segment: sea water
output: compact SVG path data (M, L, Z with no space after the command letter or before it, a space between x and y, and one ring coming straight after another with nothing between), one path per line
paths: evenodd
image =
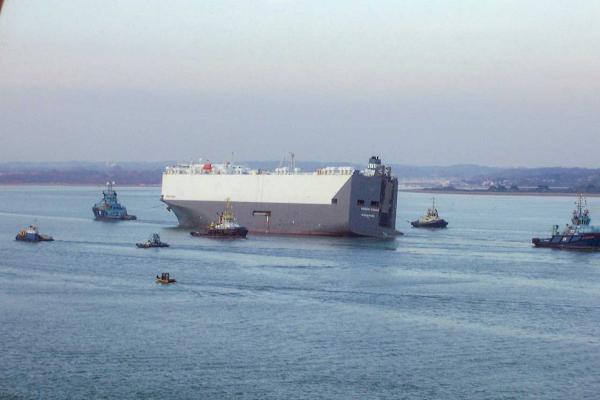
M101 187L0 186L0 399L114 398L181 399L597 399L600 392L600 253L532 248L531 237L550 235L551 225L568 223L574 197L555 197L436 195L439 214L450 222L447 230L411 229L408 223L424 212L431 202L430 194L399 193L397 227L406 234L391 241L368 239L263 236L250 234L247 240L221 240L191 237L159 200L160 188L117 188L119 199L138 220L112 223L94 222L91 207L99 199ZM43 233L53 235L56 242L32 244L14 241L17 231L35 222ZM139 249L134 246L156 232L172 247L163 249ZM167 286L155 284L154 276L169 271L178 283ZM600 220L600 199L590 199L590 212Z

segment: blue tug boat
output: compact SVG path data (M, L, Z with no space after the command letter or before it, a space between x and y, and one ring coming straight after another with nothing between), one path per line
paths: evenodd
M581 193L576 202L576 207L572 214L571 225L567 224L564 230L560 233L558 224L553 226L552 235L550 238L533 238L532 242L535 247L542 247L563 249L584 250L600 250L600 228L596 228L590 225L591 219L589 212L586 206L586 201Z
M94 205L92 209L96 220L106 221L125 220L135 220L138 218L134 215L129 215L126 208L119 203L117 199L117 193L113 188L114 182L107 182L107 188L102 192L103 196L102 200Z
M27 228L22 230L16 235L15 240L19 241L30 242L52 241L54 240L51 236L40 234L36 225L31 225Z

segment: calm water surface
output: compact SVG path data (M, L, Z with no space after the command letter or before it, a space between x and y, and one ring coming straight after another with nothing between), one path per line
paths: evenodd
M430 203L430 195L400 193L397 226L407 234L389 243L368 239L270 237L253 235L243 241L220 241L190 237L189 232L175 228L176 220L158 200L159 188L122 188L118 197L140 221L103 224L92 220L91 206L99 197L99 187L0 187L0 399L60 398L291 399L598 399L600 391L600 253L582 253L531 248L530 237L547 235L553 223L566 224L574 199L567 197L525 197L438 195L439 212L451 222L445 231L412 230L406 221L420 215ZM26 244L13 240L18 230L34 221L57 240L52 243ZM137 249L133 243L144 240L154 231L173 247L166 249ZM165 287L154 283L155 274L169 270L179 283ZM590 199L591 216L600 219L600 199Z

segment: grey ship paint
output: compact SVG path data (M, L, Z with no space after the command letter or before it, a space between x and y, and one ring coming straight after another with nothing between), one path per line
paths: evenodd
M231 202L234 214L238 222L252 233L345 236L364 236L382 238L395 237L398 233L395 228L398 186L397 179L391 175L391 168L382 165L378 157L371 157L367 168L361 172L350 167L326 167L310 173L301 173L295 168L277 168L274 172L255 171L228 163L217 165L206 163L180 165L166 168L163 174L161 199L176 215L181 227L203 230L222 211L227 200Z

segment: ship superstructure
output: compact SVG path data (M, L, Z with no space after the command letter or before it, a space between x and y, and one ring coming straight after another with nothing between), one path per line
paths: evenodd
M254 233L349 236L393 237L397 234L395 227L398 184L397 179L391 175L391 168L383 165L378 157L371 157L367 169L360 171L352 167L324 167L313 172L303 173L293 164L277 168L273 171L255 170L234 163L213 164L209 162L190 163L167 167L163 174L161 199L177 217L181 227L204 229L222 209L224 200L229 199L236 212L237 221Z

